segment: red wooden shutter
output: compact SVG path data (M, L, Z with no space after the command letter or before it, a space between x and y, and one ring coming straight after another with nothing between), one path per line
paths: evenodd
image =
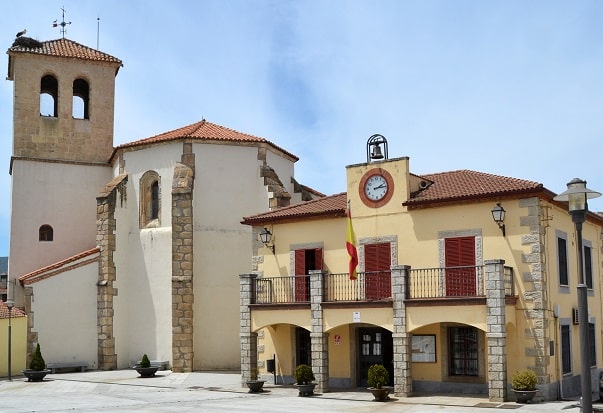
M382 299L391 297L391 247L390 243L383 243L379 244L369 244L364 246L365 270L365 287L367 299Z
M445 239L445 263L446 269L446 296L476 296L476 274L475 267L476 263L475 258L475 237L459 237L457 238L449 238ZM450 268L453 267L464 267L468 266L471 268Z

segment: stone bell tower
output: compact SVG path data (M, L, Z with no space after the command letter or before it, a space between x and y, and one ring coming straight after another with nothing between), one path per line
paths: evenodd
M96 195L111 178L111 168L108 161L113 149L114 106L115 78L122 63L119 59L65 38L42 42L26 37L18 37L8 50L8 80L13 81L13 145L10 171L12 183L9 275L11 279L67 258L95 245L96 229ZM16 305L21 305L19 297L15 295Z

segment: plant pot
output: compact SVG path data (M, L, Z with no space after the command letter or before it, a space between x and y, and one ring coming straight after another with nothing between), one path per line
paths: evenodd
M246 382L247 385L250 393L254 393L261 392L263 388L263 386L265 382L264 380L251 380Z
M539 390L512 390L515 394L517 403L527 403L534 398L534 397L538 391Z
M146 378L147 377L153 377L157 371L159 367L155 367L151 366L152 367L135 367L136 371L139 373L140 377Z
M26 369L27 370L22 370L22 373L27 377L28 381L32 382L38 382L43 381L44 377L49 373L52 371L49 369L40 370L36 370Z
M389 394L392 388L387 386L384 386L380 388L369 387L368 389L372 394L374 398L374 401L385 401L389 399Z
M313 393L316 383L309 383L307 384L295 384L295 385L298 389L300 397L304 397L311 396L315 393Z

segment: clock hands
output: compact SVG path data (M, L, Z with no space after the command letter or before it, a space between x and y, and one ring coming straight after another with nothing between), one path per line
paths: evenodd
M376 190L377 189L385 188L386 186L383 182L382 184L373 188L374 189Z

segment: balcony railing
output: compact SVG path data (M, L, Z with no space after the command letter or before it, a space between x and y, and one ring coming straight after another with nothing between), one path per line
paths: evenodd
M485 287L484 266L469 266L465 267L431 268L425 269L411 269L407 281L407 299L432 299L474 297L485 297ZM380 272L360 272L356 280L352 281L347 273L339 274L323 274L323 293L322 302L366 302L383 301L391 299L391 271L382 271ZM255 282L252 303L257 304L278 304L309 303L311 298L310 293L310 275L305 275L293 276L257 278ZM504 266L504 276L505 296L514 296L514 279L513 268Z
M381 271L379 272L359 272L356 280L349 280L349 273L339 274L328 274L324 276L324 302L352 301L365 301L386 300L391 298L391 271Z
M407 290L407 298L412 299L429 299L459 297L482 297L485 295L484 278L484 266L464 266L462 267L430 268L426 269L411 269L408 279ZM504 267L504 275L505 295L510 296L514 295L513 278L513 269L510 267Z

